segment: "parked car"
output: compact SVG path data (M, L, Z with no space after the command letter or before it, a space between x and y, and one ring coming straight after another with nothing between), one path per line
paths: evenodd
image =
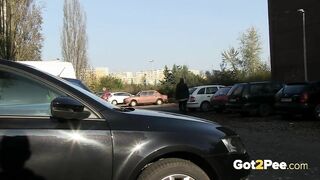
M190 96L188 101L187 104L188 109L191 110L199 109L202 111L208 111L210 108L210 100L213 95L221 88L225 86L222 85L207 85L203 86L199 86L190 88L189 89Z
M303 115L308 115L308 116L312 115L316 118L320 120L320 82L305 82L301 83L294 83L286 84L276 95L276 104L275 106L278 112L280 112L283 116L298 115L298 114Z
M274 109L274 105L275 101L274 96L283 86L281 83L273 82L252 82L250 83L245 83L235 84L228 93L228 102L226 105L227 109L234 112L239 112L243 115L254 114L261 116L267 116L272 113Z
M210 101L211 103L212 108L217 112L222 112L224 111L226 107L226 103L228 102L228 97L227 95L230 90L232 87L233 86L229 86L227 87L223 87L218 90L212 97Z
M109 96L107 101L113 104L113 105L122 104L124 103L124 99L128 98L134 95L131 94L126 92L113 92L113 94L112 92L110 96Z
M84 89L75 87L58 78L19 63L4 60L0 60L0 117L1 121L0 148L2 175L16 179L33 179L76 180L80 179L101 180L124 180L193 179L201 180L218 179L228 180L235 179L245 179L248 175L250 170L237 170L233 168L233 162L238 159L248 163L249 158L239 136L231 130L209 121L198 118L161 112L116 107Z
M129 98L124 99L124 103L130 105L130 106L134 106L142 104L154 104L152 103L159 105L163 104L163 103L168 101L168 99L167 95L163 95L158 92L159 91L152 90L148 90L146 91L142 91L138 92L135 96L127 97Z

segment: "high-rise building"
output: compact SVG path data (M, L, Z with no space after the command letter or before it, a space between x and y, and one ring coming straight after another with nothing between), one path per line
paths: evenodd
M314 81L315 80L320 80L320 4L320 0L268 0L269 10L270 43L271 57L272 77L274 80L288 82L304 81L305 79L304 47L306 48L306 67L308 80ZM303 25L303 15L305 15L305 38L306 46L304 46Z

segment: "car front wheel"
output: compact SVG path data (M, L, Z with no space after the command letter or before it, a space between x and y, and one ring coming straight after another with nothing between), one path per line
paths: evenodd
M190 161L185 160L176 158L170 158L166 159L160 160L148 166L142 172L138 178L138 180L182 180L186 179L191 180L210 180L210 179L204 171L199 167Z
M159 98L156 102L157 105L162 105L163 103L164 102L160 99Z
M134 100L130 102L130 106L131 106L133 107L137 105L137 102Z
M112 103L113 105L117 105L118 104L116 100L113 100Z

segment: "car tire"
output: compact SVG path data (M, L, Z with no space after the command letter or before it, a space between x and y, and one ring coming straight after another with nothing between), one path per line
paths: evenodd
M184 179L190 177L190 180L211 180L208 176L201 168L190 161L185 160L176 158L170 158L166 159L163 159L151 164L144 169L140 175L139 174L138 180L161 180L180 179Z
M157 105L162 105L163 104L163 100L162 99L158 99L156 102Z
M118 104L116 100L114 100L111 102L113 105L117 105Z
M202 102L200 106L200 110L204 112L208 112L210 108L210 103L206 101L204 102Z
M130 106L134 107L135 106L137 105L137 101L133 100L130 102Z
M320 120L320 104L316 106L314 110L314 117L318 120Z
M259 107L258 112L259 114L258 115L262 117L265 117L270 115L272 111L272 107L268 104L261 104Z

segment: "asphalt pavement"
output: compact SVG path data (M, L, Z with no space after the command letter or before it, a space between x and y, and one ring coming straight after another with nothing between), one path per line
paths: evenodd
M188 115L204 118L213 121L230 128L237 132L241 137L252 160L271 160L274 162L299 163L299 164L306 163L308 164L308 170L253 170L250 176L250 180L320 180L320 155L318 154L320 151L320 121L303 119L298 117L288 120L284 120L278 116L262 117L241 117L240 115L227 113L219 114L211 111L209 112L189 112ZM160 106L153 105L147 106L139 106L138 109L145 109L170 112L179 113L177 104L165 104Z

